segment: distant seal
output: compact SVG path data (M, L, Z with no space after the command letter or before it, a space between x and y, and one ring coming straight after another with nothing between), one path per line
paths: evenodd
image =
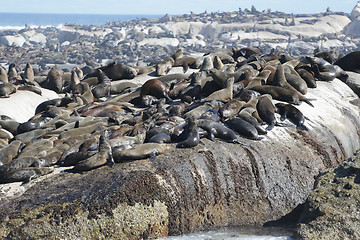
M157 155L162 154L171 149L171 145L167 144L151 143L145 143L143 144L139 144L134 147L135 148L116 151L118 150L114 149L113 154L114 160L116 163L120 163L134 160L138 160L148 158L152 161L154 161L155 160Z
M175 63L173 58L171 57L169 57L164 60L160 62L156 65L155 75L157 76L161 76L168 73L170 71L174 64Z
M300 130L306 130L307 132L308 128L304 125L305 119L305 118L301 111L297 109L297 108L290 104L278 103L276 103L275 106L277 108L276 112L281 115L281 116L280 120L283 121L287 118L288 119L294 124L295 124L297 129Z
M212 56L207 55L209 56L205 56L202 64L199 70L200 72L209 70L213 68L214 68L213 61L211 57Z
M186 128L185 128L183 133L182 134L184 140L180 142L175 146L178 148L190 148L198 145L200 142L199 130L193 117L189 117L191 118L188 118Z
M18 75L16 68L16 64L15 63L11 63L9 66L8 73L8 78L11 79L15 79L19 76Z
M341 58L340 58L336 61L335 61L334 65L338 65L340 67L345 71L350 71L358 73L360 73L360 51L353 51Z
M137 77L137 71L133 68L129 66L127 66L121 63L119 63L113 62L105 66L98 68L99 69L103 71L111 80L116 81L114 80L129 79L133 79L136 75ZM95 71L86 75L85 78L87 78L97 76L98 73L95 69Z
M5 83L0 85L0 97L3 98L9 98L11 94L16 92L16 87L11 83Z
M316 78L322 81L331 81L335 79L336 75L336 70L333 65L321 58L315 57L306 56L306 58L310 63L312 66L314 70L315 76Z
M173 59L175 61L181 58L183 58L183 51L181 48L179 49L171 56Z
M147 103L144 98L145 96L150 95L155 97L159 99L161 98L165 98L170 101L171 101L170 97L168 95L168 90L165 86L160 80L156 79L150 79L143 84L140 91L140 97L142 100L143 104L147 106L152 105L148 103Z

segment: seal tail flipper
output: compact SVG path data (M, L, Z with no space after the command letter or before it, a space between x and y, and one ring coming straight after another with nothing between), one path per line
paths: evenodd
M270 124L270 126L269 124L267 128L266 126L266 130L269 131L273 129L274 128L274 124Z
M232 142L238 144L245 146L249 146L251 145L240 141L237 139L236 139Z
M295 128L298 130L308 131L308 129L305 125L301 124L300 124Z
M290 127L291 125L285 123L281 123L277 122L276 121L275 126L282 127Z
M317 100L315 99L311 98L313 99L308 99L302 100L312 107L314 107L314 105L309 101Z
M183 72L186 73L188 71L189 67L187 63L183 63L182 68L183 66Z
M157 158L156 151L153 151L150 155L149 161L150 160L152 162L154 162Z

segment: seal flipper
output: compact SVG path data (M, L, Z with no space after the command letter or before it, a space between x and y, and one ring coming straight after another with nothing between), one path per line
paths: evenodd
M113 167L115 164L112 154L113 153L109 153L108 156L107 165L110 165L108 166Z
M239 139L235 139L234 138L233 143L238 144L245 146L250 146L250 144L245 143L238 140Z
M297 125L296 129L299 130L308 131L308 128L304 125L302 124L298 124L300 125Z
M156 151L153 151L150 155L149 161L150 160L152 162L154 162L157 158L157 156Z

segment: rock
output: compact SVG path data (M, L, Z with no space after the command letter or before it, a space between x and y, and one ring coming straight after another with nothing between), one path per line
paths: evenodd
M354 92L355 93L360 97L360 77L359 79L360 74L358 73L351 72L347 72L347 73L349 76L348 81L347 79L346 83Z
M316 181L314 190L310 195L305 204L305 209L302 214L301 223L297 228L297 237L300 239L330 239L335 236L339 239L360 239L360 218L358 205L360 201L360 152L357 152L353 157L334 169L320 174Z
M98 169L80 174L60 171L65 168L60 168L57 172L34 180L21 188L15 184L1 184L1 200L0 237L15 239L59 237L64 238L156 238L167 235L174 235L213 228L230 226L262 224L280 218L305 201L312 190L315 176L321 171L336 166L349 157L360 147L359 129L360 125L359 109L348 102L358 98L348 86L336 78L331 82L318 82L318 88L310 89L306 96L317 99L313 101L314 108L304 104L297 107L310 119L305 122L310 131L296 131L295 127L276 127L260 141L243 139L249 146L245 146L220 141L216 142L203 139L204 144L188 149L177 149L173 143L171 150L159 156L152 162L148 159L116 164L112 167L105 166Z
M12 36L4 36L0 37L0 44L2 44L8 46L13 46L22 47L23 45L26 41L24 37L20 35L16 35Z

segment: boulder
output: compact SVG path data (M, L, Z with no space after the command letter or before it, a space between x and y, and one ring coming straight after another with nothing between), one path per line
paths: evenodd
M325 172L320 175L316 181L314 190L310 195L306 203L300 221L302 223L297 226L297 237L301 239L317 239L321 240L330 239L335 236L339 239L360 239L360 216L358 213L358 205L360 201L360 166L360 152L357 152L353 157L334 169Z
M19 35L13 35L15 36L9 35L8 36L4 36L0 37L0 44L8 46L13 46L22 47L26 40L23 36Z
M247 145L242 145L203 139L204 144L188 149L177 149L173 143L173 148L153 161L147 159L116 164L112 167L106 166L80 174L64 171L60 168L53 173L36 179L25 185L15 184L0 184L0 237L15 239L46 238L126 239L153 238L169 235L173 235L220 227L246 225L261 225L269 221L278 219L291 211L306 200L313 188L316 175L325 169L337 166L360 148L360 117L358 108L348 102L358 98L343 81L336 79L331 82L318 82L317 89L309 89L307 97L313 99L314 108L304 103L298 107L308 119L305 123L309 131L299 131L292 125L285 127L275 127L260 141L241 139Z

